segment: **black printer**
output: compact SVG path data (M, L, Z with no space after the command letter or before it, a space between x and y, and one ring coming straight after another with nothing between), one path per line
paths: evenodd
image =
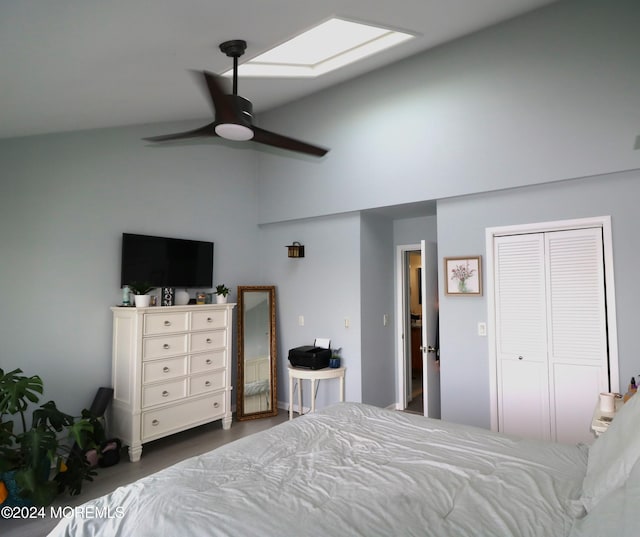
M291 349L290 348L288 357L292 366L307 368L314 370L321 369L328 367L332 352L330 348L326 348L315 346L303 346Z

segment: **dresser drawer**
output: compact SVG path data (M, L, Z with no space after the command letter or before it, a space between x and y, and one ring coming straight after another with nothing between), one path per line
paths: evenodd
M226 329L207 332L194 333L190 335L191 341L190 348L191 352L198 352L221 348L225 346L226 340Z
M160 360L156 360L148 361L143 363L143 383L147 384L148 383L171 379L177 377L183 376L187 374L187 356L181 356L179 357Z
M142 390L142 407L148 407L173 401L186 397L187 391L187 379L182 379L154 385L144 386Z
M218 390L224 388L225 384L225 371L219 371L212 373L192 376L190 379L189 395L195 395L202 394L208 392Z
M221 392L207 397L190 400L165 408L142 412L142 441L152 438L162 436L170 432L187 429L194 425L222 417L225 413L225 393Z
M223 310L216 310L198 311L192 313L191 330L203 330L221 328L226 328L228 322L227 309Z
M186 333L181 335L143 338L143 360L155 359L178 355L187 353L187 345L188 337Z
M150 313L144 315L144 335L158 335L186 331L188 328L188 312L164 312L160 313Z
M212 352L194 355L190 356L190 373L198 373L212 371L216 369L220 369L225 367L226 353L226 349L220 349Z

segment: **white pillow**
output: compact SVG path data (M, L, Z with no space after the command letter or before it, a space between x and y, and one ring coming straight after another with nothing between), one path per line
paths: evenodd
M624 485L634 465L640 458L640 395L636 394L618 411L607 431L597 438L589 450L587 470L583 483L583 488L580 500L588 512L592 510L598 502L619 487Z
M569 537L601 537L605 536L626 537L637 536L638 507L640 503L640 459L633 467L628 478L623 486L617 488L608 494L583 518L575 520L572 528Z

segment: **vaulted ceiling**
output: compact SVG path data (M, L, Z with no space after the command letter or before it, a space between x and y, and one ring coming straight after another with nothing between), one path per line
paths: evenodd
M367 22L415 33L418 37L386 52L314 79L240 79L239 93L253 102L254 112L259 113L441 44L551 3L556 0L394 0L237 0L230 2L215 0L21 0L0 2L0 138L124 125L208 118L211 113L208 103L198 89L188 71L206 69L220 74L231 66L231 60L219 51L218 44L229 39L245 39L249 46L243 59L248 59L333 16Z

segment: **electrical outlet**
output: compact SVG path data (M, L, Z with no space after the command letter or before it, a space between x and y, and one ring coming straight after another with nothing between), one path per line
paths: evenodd
M478 322L477 328L478 332L478 336L487 336L487 326L485 322Z
M350 320L349 318L345 318L344 320L344 324L345 328L349 328L350 326Z
M303 315L299 315L298 318L298 325L300 326L304 326L304 317Z
M388 314L385 313L383 316L383 326L387 326L388 324L389 317Z

